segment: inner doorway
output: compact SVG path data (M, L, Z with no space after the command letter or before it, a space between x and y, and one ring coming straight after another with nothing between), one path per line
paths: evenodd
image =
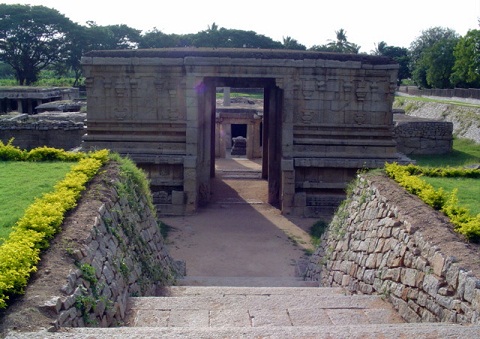
M205 104L205 112L208 117L211 132L205 143L210 155L210 172L211 182L217 175L215 170L217 161L221 164L223 159L227 160L227 156L221 157L215 148L224 147L220 140L225 134L225 128L219 131L218 123L230 119L230 138L237 134L246 138L247 147L246 160L252 161L258 165L258 174L262 180L266 180L266 194L268 203L278 208L280 207L281 168L280 170L281 140L282 92L275 84L275 79L267 78L206 78L204 82L208 98ZM255 122L247 123L235 123L232 115L221 115L217 109L217 90L221 87L229 87L234 91L238 88L260 88L263 93L263 110L260 118L248 114L252 112L245 112L245 118L259 119L257 128ZM253 145L258 145L260 152L260 157L252 149ZM242 163L237 160L239 167L249 167ZM216 189L210 182L211 191ZM252 172L247 169L247 173Z

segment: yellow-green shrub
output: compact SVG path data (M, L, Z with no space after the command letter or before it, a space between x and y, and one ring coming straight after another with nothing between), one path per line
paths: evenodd
M10 160L11 161L16 161L25 160L26 156L26 151L20 149L12 144L13 142L13 138L9 140L7 144L4 144L0 139L0 160L6 161Z
M33 149L27 153L25 160L30 161L77 161L85 157L85 154L80 152L67 152L62 149L51 148L53 147L41 146L43 147L38 147Z
M0 160L7 161L77 161L92 155L88 155L83 152L72 152L45 146L35 148L29 151L20 149L19 147L13 145L14 138L11 138L6 145L0 139ZM95 159L103 161L102 160L105 156L104 151L99 151L101 154L95 155Z
M103 150L89 154L88 158L83 159L71 169L64 179L55 186L55 191L47 194L36 200L26 211L23 217L14 225L8 238L0 247L0 308L5 308L9 295L22 293L28 281L30 274L36 270L36 265L40 259L39 252L49 246L49 241L59 230L64 218L65 212L75 207L76 202L88 181L95 175L100 168L108 159L108 151Z
M459 206L456 189L448 196L443 189L436 190L418 176L422 174L436 176L452 177L456 174L462 177L476 177L478 170L452 168L440 169L424 168L419 166L411 165L402 166L396 163L385 164L385 170L388 176L397 182L409 192L418 196L426 203L436 209L441 211L448 217L458 233L462 234L467 237L470 241L478 242L480 239L480 214L476 216L472 216L466 208Z

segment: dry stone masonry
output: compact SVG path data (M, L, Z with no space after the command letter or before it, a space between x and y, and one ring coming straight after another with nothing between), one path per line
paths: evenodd
M216 89L221 87L263 88L265 98L262 130L247 131L247 135L262 136L263 178L268 179L269 203L280 207L284 214L314 216L336 206L344 198L343 189L360 167L382 167L385 161L399 161L393 134L392 105L396 84L398 65L391 59L375 56L336 54L312 52L239 49L186 49L106 51L92 51L82 58L88 96L88 124L84 144L86 148L109 148L117 152L130 155L137 164L148 172L159 213L163 215L180 215L194 213L198 207L208 202L214 168L216 136L215 125L216 120L215 97ZM260 125L249 124L250 129Z
M322 286L343 286L353 293L380 294L391 301L402 317L409 322L451 322L465 324L480 324L480 267L478 263L478 247L464 242L454 232L447 219L385 177L384 176L361 176L357 182L352 194L337 212L327 231L323 236L321 245L312 257L306 275L308 279L320 280Z
M149 296L156 295L160 287L172 284L178 274L178 266L169 255L160 232L159 226L154 215L149 208L146 199L134 184L124 181L126 191L121 191L116 185L120 179L116 178L109 183L110 195L109 201L99 209L89 236L81 242L80 247L72 249L72 254L77 264L71 271L61 289L64 295L54 297L39 308L49 310L55 327L73 327L96 326L106 327L117 326L124 321L128 298L132 296Z
M14 138L14 145L19 148L29 150L38 147L45 146L68 150L78 147L81 145L83 135L85 134L85 127L83 122L76 122L67 120L61 121L43 120L27 120L27 114L20 115L8 120L0 120L0 139L3 143L7 143L10 139Z
M398 113L394 115L394 137L397 144L397 150L407 155L414 154L419 154L423 155L430 154L446 154L452 151L453 143L453 123L445 121L426 119L406 115L401 113Z

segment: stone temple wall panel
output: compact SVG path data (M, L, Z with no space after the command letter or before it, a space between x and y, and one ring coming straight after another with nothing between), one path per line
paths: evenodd
M330 54L299 51L231 49L158 49L160 50L92 51L81 60L85 71L88 100L87 134L84 138L85 149L105 147L130 156L147 172L151 181L154 198L160 214L181 214L194 212L210 193L209 180L212 153L216 144L212 137L212 102L215 89L212 84L228 84L251 87L260 86L276 97L269 101L273 108L267 113L273 126L282 132L270 131L274 145L266 145L270 158L282 160L263 163L270 168L264 171L276 177L269 179L270 192L282 192L280 204L283 212L315 217L324 208L333 208L341 199L346 182L353 177L358 168L382 166L385 161L399 161L393 136L392 105L398 66L390 59L375 56Z

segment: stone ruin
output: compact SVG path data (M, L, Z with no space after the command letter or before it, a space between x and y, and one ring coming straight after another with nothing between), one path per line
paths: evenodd
M0 115L14 111L21 113L32 114L36 113L36 107L40 105L54 101L65 100L73 100L79 98L79 89L70 87L43 87L21 86L16 86L12 87L0 87Z
M264 88L264 108L261 130L250 131L250 136L261 139L262 175L268 182L269 203L279 207L284 214L312 216L334 209L343 198L346 183L356 175L357 169L382 167L386 161L401 161L393 136L392 106L396 84L398 65L390 59L376 56L276 50L223 49L184 49L93 51L82 57L88 97L88 124L84 142L85 149L108 148L130 157L148 173L154 195L158 197L157 206L160 215L181 215L193 213L202 205L208 203L211 187L210 182L215 173L215 146L219 138L216 128L215 92L218 87ZM255 128L253 123L248 129Z

